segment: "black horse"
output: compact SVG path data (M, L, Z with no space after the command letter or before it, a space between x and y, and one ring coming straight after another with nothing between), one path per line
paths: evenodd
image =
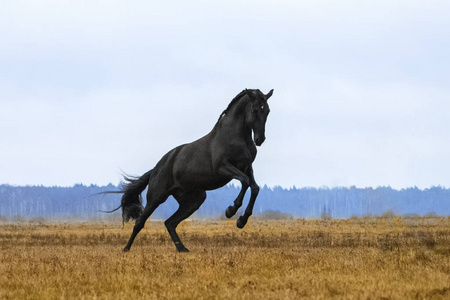
M119 193L123 193L120 206L113 211L121 207L123 220L127 222L130 218L136 220L132 234L123 251L129 251L136 236L144 226L145 222L159 205L172 195L179 204L178 210L169 218L165 221L165 225L176 247L179 252L188 252L187 248L183 245L176 231L178 224L191 215L200 207L206 198L206 190L212 190L222 187L233 179L240 180L242 188L233 205L228 207L225 213L228 218L232 217L241 206L247 189L251 187L251 196L244 214L237 219L237 227L243 228L252 214L253 207L260 188L254 180L252 165L257 153L256 146L260 146L265 141L265 123L270 110L267 101L271 97L273 89L266 96L259 89L245 89L234 98L220 116L212 131L205 136L191 143L179 146L165 154L154 168L140 177L124 177L127 182ZM148 186L146 207L143 209L141 193Z

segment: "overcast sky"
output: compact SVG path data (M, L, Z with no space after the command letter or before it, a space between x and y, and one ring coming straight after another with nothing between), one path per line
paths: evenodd
M0 184L29 185L118 184L121 170L138 176L153 167L166 152L178 145L192 141L208 133L233 97L245 88L257 88L266 93L273 88L275 93L270 100L271 111L266 128L266 141L259 150L254 167L258 184L305 187L340 186L374 187L388 185L397 188L416 186L426 188L435 185L450 186L450 1L298 1L8 1L0 1Z

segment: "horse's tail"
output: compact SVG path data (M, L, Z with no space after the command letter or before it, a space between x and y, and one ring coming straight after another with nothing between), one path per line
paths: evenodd
M123 183L119 191L103 192L99 194L112 194L110 193L118 194L116 193L123 194L120 205L116 208L110 211L104 211L107 213L111 213L118 210L118 209L122 208L122 214L123 222L127 222L131 219L136 220L141 214L143 210L142 199L141 194L145 189L150 182L160 171L164 166L174 150L172 150L165 155L157 164L154 168L143 175L139 177L135 177L127 175L123 175L125 183Z
M125 183L122 184L122 188L118 191L105 192L102 194L115 193L119 193L123 194L120 205L116 208L110 211L103 211L109 213L116 211L122 207L122 214L123 222L127 222L131 219L136 220L141 214L143 210L142 199L141 194L149 183L151 177L155 173L154 169L149 171L143 175L139 177L135 177L127 175L124 175L124 179Z
M124 180L127 182L123 185L123 189L124 194L121 199L122 215L124 222L128 222L130 218L136 220L141 214L143 210L142 202L142 198L141 194L149 183L149 181L155 171L151 170L146 173L140 177L136 177L124 176Z

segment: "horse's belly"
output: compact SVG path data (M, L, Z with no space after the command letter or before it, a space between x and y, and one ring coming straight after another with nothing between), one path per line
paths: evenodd
M187 171L182 174L178 174L178 176L175 176L176 182L178 187L185 190L213 190L221 187L227 184L230 180L229 178L218 175L213 172L208 172L204 173L200 172L189 172Z
M221 179L214 181L212 181L205 185L204 189L207 190L214 190L220 188L224 186L231 181L230 179L226 178L221 178Z

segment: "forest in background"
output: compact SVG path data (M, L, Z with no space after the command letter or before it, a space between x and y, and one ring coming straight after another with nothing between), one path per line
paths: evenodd
M277 186L273 188L262 186L254 208L254 216L270 212L280 212L294 218L317 218L325 216L335 218L348 218L352 216L381 215L389 210L397 215L423 215L431 213L438 215L450 215L450 189L438 186L421 190L417 187L397 190L390 187L364 188L351 187L319 188L284 188ZM121 194L97 195L102 192L119 190L119 187L111 184L104 186L77 184L71 187L20 186L0 185L0 219L21 219L44 218L48 220L89 220L94 219L101 220L111 218L111 214L100 212L114 209L119 205ZM225 209L233 203L241 188L231 184L217 190L207 192L208 196L205 202L192 218L207 219L223 218ZM170 196L167 201L158 208L152 216L153 219L166 219L176 211L179 204ZM248 190L242 209L246 207L250 193ZM142 198L145 206L145 190ZM119 209L115 214L121 214Z

